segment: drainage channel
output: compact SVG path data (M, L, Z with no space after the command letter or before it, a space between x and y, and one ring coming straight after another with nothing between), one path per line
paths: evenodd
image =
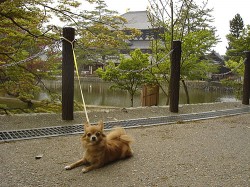
M183 122L201 120L221 117L228 116L237 115L246 113L250 113L250 107L243 107L245 108L240 108L224 110L213 111L200 113L182 114L176 115L166 116L147 118L133 119L129 120L113 121L105 122L105 129L110 129L116 126L121 126L125 128L131 128L133 127L148 126L166 124L170 124L178 122ZM83 133L83 124L76 124L78 125L63 126L49 127L19 130L5 131L0 131L0 142L4 142L31 139L49 137L66 135Z

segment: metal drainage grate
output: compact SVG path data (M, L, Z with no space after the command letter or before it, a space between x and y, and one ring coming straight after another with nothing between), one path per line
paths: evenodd
M240 108L225 110L214 111L199 113L185 114L166 116L147 118L136 119L116 121L105 122L105 129L110 129L116 126L121 126L125 128L137 127L142 126L148 126L164 124L168 124L175 123L181 121L185 122L186 121L192 121L206 119L216 118L225 116L240 115L238 114L250 113L250 107L243 107L245 108ZM20 140L29 139L58 136L73 134L78 134L83 132L83 124L76 124L78 125L64 126L50 127L20 130L6 131L0 131L0 142Z
M1 131L0 134L0 141L7 141L16 140L29 139L46 137L57 136L69 134L76 134L82 132L83 132L83 126L81 125L73 125L71 126L65 126L49 127L41 128L29 129L21 130L5 131Z

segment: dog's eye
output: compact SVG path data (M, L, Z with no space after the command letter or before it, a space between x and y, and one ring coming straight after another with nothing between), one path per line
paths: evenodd
M97 132L96 135L97 137L100 136L100 132Z
M91 135L91 133L87 133L87 136L90 137Z

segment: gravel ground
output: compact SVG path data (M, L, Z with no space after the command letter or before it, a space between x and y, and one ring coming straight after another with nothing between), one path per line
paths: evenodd
M74 120L68 121L62 120L61 114L25 114L8 116L4 115L0 116L0 131L7 130L34 128L44 127L51 126L60 126L77 124L81 124L86 120L84 112L76 112L74 115ZM167 106L140 107L134 108L121 108L99 107L87 107L88 115L91 124L100 120L107 121L111 121L131 119L154 117L170 115L176 115L178 114L169 112L169 107ZM229 102L227 103L220 102L216 103L195 104L185 105L180 105L179 110L179 114L196 113L218 110L222 110L242 107L245 106L238 102Z
M244 187L250 186L250 114L244 114L231 117L177 124L165 125L150 127L127 129L127 132L133 136L137 141L132 145L134 152L134 156L129 159L116 162L107 166L90 172L85 174L81 173L81 167L68 171L64 170L64 166L79 159L82 155L83 151L80 140L80 135L75 135L20 141L0 144L0 161L1 165L0 170L0 187L19 186L26 187L43 186L47 187L56 186L64 187L86 186L101 187L105 186L110 187L121 187L134 186L139 187L150 186L193 186L197 187L210 186L227 186L231 187L240 186ZM32 124L37 123L48 126L48 122L55 124L59 118L53 115L45 118L44 115L36 115L28 116L18 115L18 116L1 116L1 126L8 117L7 127L18 122L21 127L28 127L23 123ZM120 119L119 112L126 118L131 114L131 119L137 116L133 109L127 109L127 113L116 109L112 112L118 114L113 116L110 109L103 114L103 110L95 113L98 119L102 113L104 119L110 120L114 118ZM189 110L184 106L180 108L180 112L188 111L197 112L201 112L204 110L216 110L224 108L218 105L214 109L209 105L188 105ZM167 109L160 113L159 107L150 107L136 110L138 114L141 109L142 114L138 117L144 116L147 110L153 111L160 116L165 113ZM238 108L240 103L236 103L229 106ZM42 155L42 159L34 159L38 155ZM78 118L73 121L78 123Z

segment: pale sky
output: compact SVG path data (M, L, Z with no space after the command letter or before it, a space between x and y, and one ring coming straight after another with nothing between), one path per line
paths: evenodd
M225 36L229 33L229 21L233 19L238 12L241 16L243 20L245 25L250 25L250 0L208 0L208 7L210 8L214 8L214 10L212 14L215 19L214 26L215 26L217 30L217 34L220 38L221 42L216 45L215 50L222 55L224 55L226 50L227 43L228 43ZM148 0L105 0L106 3L109 9L118 11L121 14L125 13L127 9L130 9L130 11L141 11L146 10L146 9L148 5Z

